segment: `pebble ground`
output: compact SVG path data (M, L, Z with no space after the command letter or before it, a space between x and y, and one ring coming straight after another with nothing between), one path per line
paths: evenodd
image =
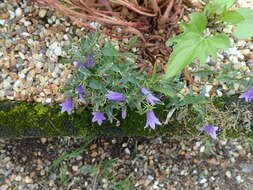
M245 139L212 141L208 140L184 139L177 140L163 137L153 138L100 138L95 140L78 155L74 157L64 159L61 165L67 169L63 172L69 180L66 184L60 184L60 168L52 169L51 167L55 160L66 153L80 148L83 144L83 139L77 138L61 137L63 138L10 140L1 140L0 149L0 190L28 190L32 189L39 190L61 190L69 189L73 190L84 189L90 190L95 189L99 189L104 190L111 189L112 182L102 174L96 180L81 169L85 164L94 165L106 160L117 158L117 162L109 169L109 174L116 173L118 178L124 179L130 175L132 176L133 189L140 190L179 190L183 189L210 190L253 190L253 161L252 150Z

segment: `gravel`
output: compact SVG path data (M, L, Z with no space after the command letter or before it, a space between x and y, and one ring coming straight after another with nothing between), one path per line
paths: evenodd
M78 40L80 36L84 36L86 33L84 29L80 28L76 31L81 30L84 32L79 32L79 37L74 31L76 26L69 24L69 19L54 11L54 10L39 7L36 5L27 5L27 1L5 1L0 4L1 9L0 14L0 70L0 99L23 100L49 103L62 101L63 97L59 92L59 88L63 86L66 78L70 77L71 73L71 65L63 65L59 63L59 58L67 55L62 48L68 44L68 39L72 36L76 36L75 40Z
M27 139L17 140L1 140L0 151L0 190L13 188L18 189L92 189L95 183L97 189L109 189L113 182L107 178L105 174L100 174L95 181L94 176L88 175L81 168L88 165L93 166L100 163L105 160L111 160L117 158L117 160L109 170L112 173L117 174L118 179L123 179L131 175L133 186L138 190L150 189L169 190L187 189L206 190L226 190L224 189L236 190L240 189L249 190L253 189L253 162L252 151L245 139L227 140L221 140L213 141L209 139L205 139L201 141L197 139L170 139L165 137L147 138L135 137L137 138L100 138L94 141L79 155L64 159L61 165L53 169L51 167L55 160L66 153L77 149L83 146L84 138L75 138L64 137L60 138ZM61 168L66 167L65 172L68 182L64 184L60 183Z
M81 36L85 36L87 32L84 28L80 28L73 25L68 18L53 10L35 5L28 5L27 1L14 0L10 1L4 0L0 5L1 9L0 16L0 86L0 99L22 100L49 103L63 101L63 97L59 90L64 84L66 79L71 76L71 69L72 65L63 65L59 63L59 58L66 56L66 52L62 48L68 44L68 39L73 37L73 41L77 41ZM207 64L210 65L209 69L223 71L222 65L231 62L232 68L241 70L247 73L252 73L253 49L252 40L232 40L234 47L224 52L220 52L218 62L211 59L207 60ZM245 89L240 84L235 82L232 88L227 86L224 82L215 81L211 83L207 81L207 77L199 77L195 76L193 81L197 83L191 85L195 94L199 93L202 87L206 85L206 97L221 96L224 94L232 94L239 93ZM238 6L245 7L252 7L252 1L238 1ZM230 35L232 31L232 27L230 25L222 31ZM181 93L188 93L189 89L186 84ZM193 71L200 68L192 66L188 70ZM116 39L112 42L118 47L119 43Z

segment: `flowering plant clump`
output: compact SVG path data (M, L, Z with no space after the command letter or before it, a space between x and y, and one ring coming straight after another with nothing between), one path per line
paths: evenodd
M66 111L69 113L76 108L83 104L83 105L91 107L93 117L92 122L96 122L100 125L107 119L111 121L116 120L118 111L121 111L121 118L124 119L127 117L127 109L138 110L138 113L142 114L147 113L147 123L145 127L149 125L154 129L156 124L161 125L161 124L154 114L153 110L156 104L162 104L162 101L153 94L151 90L160 85L162 89L162 82L159 82L154 76L152 80L148 79L146 74L137 74L136 64L133 60L133 55L117 51L109 40L104 43L101 48L97 43L100 34L96 33L91 36L80 40L80 44L73 46L67 48L74 54L68 60L74 64L74 69L72 77L67 81L67 85L62 89L66 98L65 102L59 105L62 107L61 113Z

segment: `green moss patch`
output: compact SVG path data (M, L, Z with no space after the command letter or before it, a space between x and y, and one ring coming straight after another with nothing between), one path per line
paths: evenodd
M90 134L104 136L155 136L159 135L171 137L185 137L190 138L205 134L201 133L196 129L201 126L196 125L196 121L198 118L198 114L189 106L183 107L176 111L170 119L168 123L162 126L157 126L155 131L149 128L144 129L146 121L146 115L140 115L133 111L128 111L127 119L111 123L107 121L101 126L91 122L92 114L87 110L79 109L69 116L67 113L61 114L59 105L48 105L40 103L23 102L4 100L6 101L0 101L0 138L13 138L36 137L70 136L82 136ZM208 116L213 119L213 125L219 126L219 130L218 134L219 138L236 138L241 136L246 137L253 137L252 117L253 109L252 103L246 103L233 96L234 97L228 97L216 98L208 104L203 105L203 108L207 110ZM156 116L162 121L165 121L167 115L169 110L164 110L164 106L160 106L155 111Z

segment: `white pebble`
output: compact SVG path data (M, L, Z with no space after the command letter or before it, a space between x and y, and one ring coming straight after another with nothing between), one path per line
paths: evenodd
M230 171L226 171L225 175L229 178L231 178L232 175Z
M32 23L29 21L25 21L24 24L26 27L31 25Z
M124 151L125 153L130 155L130 150L127 148L125 148Z
M22 9L21 8L17 8L15 11L16 18L17 17L21 17L22 15Z
M22 177L21 179L21 176L16 176L15 179L17 181L21 181Z
M245 41L241 40L237 42L237 46L242 47L243 47L248 43Z
M5 24L5 20L4 19L0 19L0 25L4 25Z
M62 52L61 47L57 46L54 51L54 53L58 56L62 55Z
M207 182L207 179L203 178L204 179L201 179L199 183L202 184Z
M236 176L236 180L240 183L244 181L241 177L242 176Z
M28 176L26 176L24 181L26 182L24 183L32 183L34 181Z
M39 11L39 17L40 17L42 18L46 16L47 11L44 9L43 9Z
M220 90L216 90L218 97L221 97L223 94Z
M201 146L200 151L200 152L204 152L205 148L205 146Z
M52 99L50 98L48 98L44 101L47 103L51 103L52 101Z
M18 74L21 79L24 78L26 78L26 75L23 73L19 73L21 74Z
M206 97L210 97L210 94L209 93L213 87L212 85L206 85L206 91L205 95Z
M9 20L13 19L14 17L15 19L15 13L14 12L9 10L8 12L9 14Z

